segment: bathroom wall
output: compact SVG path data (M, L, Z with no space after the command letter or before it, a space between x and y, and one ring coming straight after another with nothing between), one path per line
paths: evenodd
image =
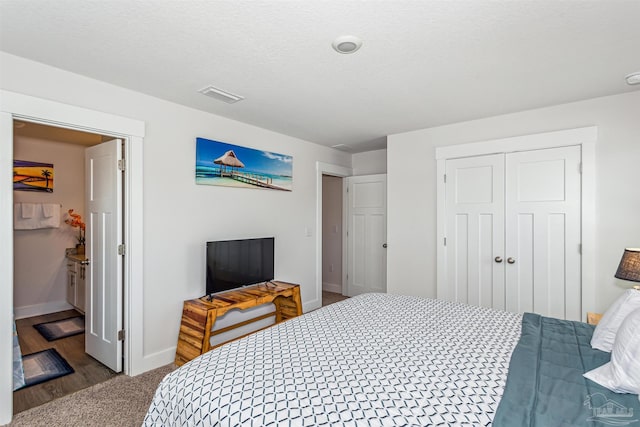
M66 272L65 249L76 245L77 230L64 223L65 213L71 208L84 216L84 147L80 145L16 136L14 140L14 159L54 164L53 193L40 192L14 191L14 203L61 203L61 223L59 228L27 230L14 230L14 314L19 318L54 312L72 308L66 301Z

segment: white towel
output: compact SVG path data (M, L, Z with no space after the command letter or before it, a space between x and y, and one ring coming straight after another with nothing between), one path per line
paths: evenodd
M43 214L44 218L50 218L54 216L57 210L59 216L60 206L59 204L42 204Z
M19 230L41 229L48 228L60 228L60 213L59 204L57 209L54 209L53 215L51 217L45 218L42 209L36 209L36 211L33 218L22 218L22 211L20 203L16 203L14 207L14 229Z
M35 214L36 204L32 203L22 203L21 206L21 216L26 219L33 218Z
M32 218L27 218L29 219L22 218L22 209L20 203L16 203L14 207L14 227L16 230L33 229L37 227L35 227L36 221Z

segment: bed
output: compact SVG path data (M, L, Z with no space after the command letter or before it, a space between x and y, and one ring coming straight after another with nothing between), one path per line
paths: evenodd
M535 401L532 407L518 413L518 422L512 423L523 399L528 400L540 376L530 376L530 352L539 353L540 345L520 342L523 315L451 302L386 294L366 294L314 311L213 350L193 360L167 376L159 385L144 421L144 426L332 426L336 425L399 426L453 425L488 426L496 419L496 426L524 425L519 422L540 410ZM509 373L509 390L516 393L501 403L512 354L517 347L515 354L524 354L519 378ZM577 421L583 425L590 414L583 406L586 396L576 396L571 405L581 408Z

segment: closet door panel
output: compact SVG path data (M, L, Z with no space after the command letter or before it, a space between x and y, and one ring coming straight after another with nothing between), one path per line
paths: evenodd
M534 246L533 244L535 228L534 221L534 215L528 214L521 214L516 217L515 230L511 232L516 234L515 239L511 236L507 236L507 240L515 240L517 246L516 250L517 258L514 257L513 250L505 252L508 254L505 264L505 268L513 274L506 274L506 287L505 285L506 301L506 310L514 312L530 312L534 311ZM517 259L514 264L509 264L509 260L513 258ZM517 274L512 273L517 270Z
M547 218L547 228L549 236L554 236L547 239L548 266L547 277L549 283L562 283L565 277L566 239L565 237L567 233L566 215L561 213L556 214L550 214ZM566 298L558 298L553 295L552 289L548 287L546 292L538 297L545 302L548 309L548 316L562 318L566 315L565 307L567 304ZM571 290L570 286L566 291L570 297ZM576 301L581 297L577 292Z
M581 197L580 166L581 156L580 147L575 146L506 154L506 256L508 261L506 265L506 310L520 312L528 311L565 319L580 320L581 283L580 270L580 207Z
M496 264L494 260L494 253L497 249L494 243L494 237L496 233L494 221L497 219L491 214L478 214L478 273L479 283L477 288L472 288L470 294L473 300L476 300L480 306L502 308L504 307L503 271ZM498 277L496 285L494 289L494 278Z
M504 257L504 154L446 160L446 228L445 235L448 243L446 247L447 271L446 295L439 295L440 298L489 307L504 308L504 268L502 263L495 262L495 257Z
M475 262L469 263L469 258L470 246L473 247L476 242L469 242L471 236L472 241L474 237L469 235L469 215L464 213L455 214L455 227L454 232L455 240L453 262L451 265L454 282L455 301L466 303L472 302L474 298L469 298L469 276L472 275L475 269Z

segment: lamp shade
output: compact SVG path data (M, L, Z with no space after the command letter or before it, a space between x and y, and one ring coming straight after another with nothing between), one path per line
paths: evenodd
M623 255L615 275L615 277L620 279L638 282L640 282L640 248L626 248Z

